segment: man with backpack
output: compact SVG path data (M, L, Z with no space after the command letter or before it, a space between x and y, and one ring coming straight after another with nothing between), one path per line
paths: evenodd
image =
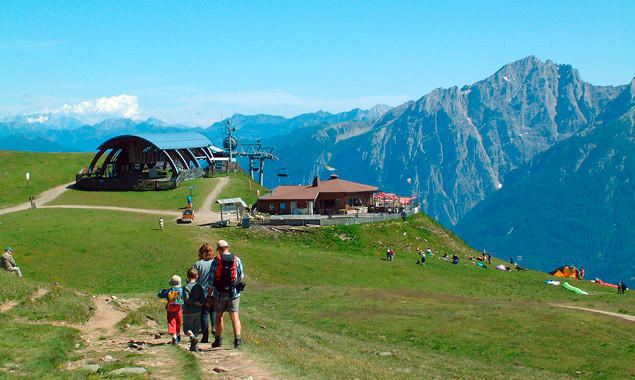
M244 283L241 281L244 277L244 271L241 259L229 252L229 244L224 240L219 240L217 244L217 250L219 254L212 262L211 267L210 286L213 290L214 300L214 309L216 312L216 331L215 340L212 344L212 347L222 347L223 317L225 310L229 313L232 323L234 334L234 348L238 349L242 349L241 330L241 325L239 317L239 307L240 293L244 287Z

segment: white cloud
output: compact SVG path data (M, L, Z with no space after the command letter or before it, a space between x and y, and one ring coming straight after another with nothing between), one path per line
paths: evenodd
M137 118L139 114L138 96L122 94L117 96L99 98L94 100L83 101L77 104L67 104L49 111L51 113L93 117L91 116Z
M40 117L27 117L27 119L26 119L28 123L34 123L39 122L37 123L42 123L48 120L48 116L42 115L38 116Z

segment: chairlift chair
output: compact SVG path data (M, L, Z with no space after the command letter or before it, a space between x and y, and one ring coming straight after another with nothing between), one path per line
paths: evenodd
M277 176L280 177L288 177L288 173L286 165L286 162L283 161L283 167L278 170Z

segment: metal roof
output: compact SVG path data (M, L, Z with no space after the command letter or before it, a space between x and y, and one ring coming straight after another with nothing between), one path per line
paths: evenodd
M200 133L194 132L180 132L176 133L158 133L154 134L150 133L144 133L136 135L122 135L114 137L101 144L98 149L106 148L111 144L115 143L121 140L139 138L147 141L160 149L181 149L207 147L213 146L212 142L207 137Z
M230 198L226 199L218 199L216 202L222 205L231 204L239 204L246 208L247 206L247 204L240 198Z

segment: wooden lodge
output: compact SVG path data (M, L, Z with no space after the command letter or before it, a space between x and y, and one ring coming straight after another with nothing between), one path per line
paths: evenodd
M261 212L277 215L312 215L317 214L326 215L356 213L366 213L374 192L378 191L377 187L366 185L340 179L334 173L329 180L322 181L316 176L311 185L285 186L276 187L271 193L258 198L257 208Z

